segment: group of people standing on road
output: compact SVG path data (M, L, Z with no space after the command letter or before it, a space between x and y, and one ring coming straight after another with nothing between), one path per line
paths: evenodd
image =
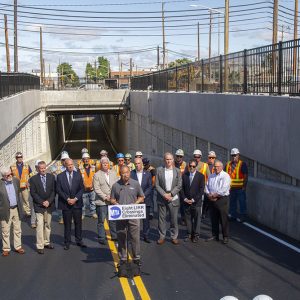
M164 165L155 169L140 151L135 152L134 162L130 153L116 155L117 163L113 164L108 157L107 151L101 150L99 160L92 160L86 148L82 150L82 159L74 162L64 150L61 155L61 160L48 168L44 161L37 161L34 172L24 161L22 153L16 153L16 164L1 169L0 192L0 217L2 232L3 256L8 256L11 250L10 243L10 230L13 226L14 248L19 255L25 253L21 241L21 220L24 215L30 219L32 228L36 228L36 246L38 254L44 254L44 249L54 249L51 239L51 230L52 212L57 209L60 217L59 222L64 224L64 249L69 250L71 243L71 229L73 221L75 228L75 242L79 247L86 248L82 238L82 221L86 215L97 219L97 232L99 244L106 245L108 229L112 240L118 242L118 249L121 265L126 259L126 232L129 231L133 261L140 266L140 220L108 221L108 205L146 203L146 218L142 220L142 237L145 243L150 243L150 221L153 217L155 199L158 210L158 228L159 238L156 244L161 245L165 243L167 234L167 217L169 213L171 242L175 245L179 244L178 234L179 214L182 225L186 225L187 233L184 239L185 242L191 241L195 243L199 242L201 218L211 215L212 235L205 241L219 241L219 228L221 224L223 243L227 245L229 236L228 219L244 221L246 217L246 190L248 175L247 164L240 159L239 149L235 148L231 149L231 160L225 165L217 159L214 151L209 151L207 162L202 161L202 152L197 149L193 152L193 158L185 163L183 149L178 149L174 155L168 152L164 154ZM236 212L239 205L239 214Z

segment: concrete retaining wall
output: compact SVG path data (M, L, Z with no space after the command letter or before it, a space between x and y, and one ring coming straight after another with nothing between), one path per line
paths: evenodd
M300 111L300 99L277 97L181 93L163 93L131 92L130 97L131 109L128 125L128 143L130 151L134 152L138 149L151 159L153 164L160 165L163 153L167 151L174 153L178 148L182 148L186 153L186 159L192 156L193 150L197 148L202 150L204 158L209 150L216 151L218 158L225 163L229 157L229 149L237 146L245 157L249 159L250 175L261 176L265 175L256 171L253 162L276 169L273 172L283 172L288 175L299 179L300 163L296 155L296 149L299 149L300 140L299 136L300 120L296 118ZM256 178L250 179L247 193L248 201L249 215L258 222L264 225L296 239L300 239L299 230L299 224L300 188L290 185L278 183ZM265 172L270 172L271 169L265 168Z

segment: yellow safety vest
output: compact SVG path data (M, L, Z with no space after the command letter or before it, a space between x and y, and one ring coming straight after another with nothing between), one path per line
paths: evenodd
M93 189L93 178L95 174L95 166L90 166L90 171L89 175L87 174L86 169L83 165L80 167L80 171L82 176L85 189L86 190L92 191Z

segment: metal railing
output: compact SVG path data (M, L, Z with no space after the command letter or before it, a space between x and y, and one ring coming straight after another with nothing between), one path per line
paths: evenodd
M23 73L4 73L0 72L0 99L4 97L10 96L17 93L28 90L35 89L39 90L40 88L40 78L37 76L31 74Z
M152 90L163 91L182 91L215 92L220 93L225 92L249 94L263 94L280 95L284 94L295 95L300 95L300 57L299 53L300 43L300 39L289 41L251 49L211 58L202 60L184 65L158 71L140 76L133 77L131 81L131 90L146 90L150 86Z

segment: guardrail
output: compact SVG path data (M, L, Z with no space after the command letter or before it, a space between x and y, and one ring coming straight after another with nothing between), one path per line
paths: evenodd
M251 49L246 49L242 51L220 56L214 57L210 59L203 59L199 61L138 76L132 78L131 83L131 90L145 90L149 88L153 90L162 91L183 91L214 92L221 93L225 92L249 94L265 94L280 95L284 94L295 95L300 95L300 56L299 52L300 44L300 39L293 40Z
M4 73L0 72L0 98L6 97L24 91L32 89L36 89L39 90L40 88L40 78L37 76L31 74L23 73Z

